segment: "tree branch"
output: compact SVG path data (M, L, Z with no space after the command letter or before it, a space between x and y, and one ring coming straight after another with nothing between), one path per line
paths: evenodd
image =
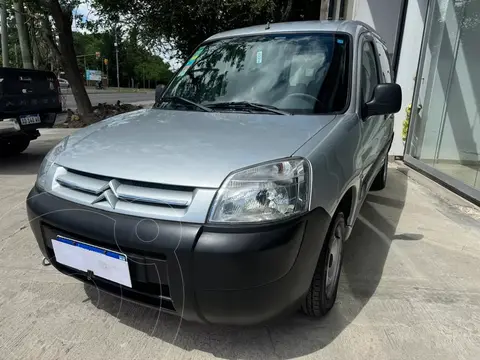
M292 8L293 2L293 0L289 0L285 8L282 12L281 19L281 21L286 21L288 18L290 14Z
M56 57L59 58L61 57L61 54L57 44L53 36L53 32L52 31L50 22L47 15L45 15L42 19L42 33L44 38Z

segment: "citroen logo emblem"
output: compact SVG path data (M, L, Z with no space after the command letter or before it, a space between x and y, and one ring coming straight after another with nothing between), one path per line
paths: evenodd
M112 180L106 184L105 185L100 191L101 192L99 196L94 200L92 201L92 205L102 201L107 201L110 206L114 209L118 201L118 198L117 189L120 185L119 181L115 180Z

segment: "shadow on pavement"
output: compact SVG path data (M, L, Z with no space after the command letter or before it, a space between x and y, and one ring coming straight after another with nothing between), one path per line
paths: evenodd
M178 317L161 314L155 310L130 303L98 291L89 285L84 286L89 300L98 308L106 311L128 326L187 351L195 350L223 358L292 358L311 354L327 346L353 322L374 294L380 282L392 241L411 240L421 240L422 234L395 234L404 205L407 191L407 176L391 168L387 189L380 192L373 193L367 198L350 239L346 244L343 272L336 305L324 319L310 319L299 313L276 324L244 328L221 326L212 326L183 322Z
M40 166L40 165L48 151L56 145L62 138L46 140L41 137L40 138L31 142L29 147L24 152L20 154L8 156L0 156L0 175L36 175Z

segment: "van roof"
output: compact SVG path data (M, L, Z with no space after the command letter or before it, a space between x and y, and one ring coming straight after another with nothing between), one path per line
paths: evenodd
M259 25L235 29L219 33L210 37L205 41L217 40L222 38L261 34L282 33L309 32L339 32L348 33L354 36L361 32L366 30L372 33L381 41L383 41L375 30L370 26L360 21L344 20L338 20L334 21L328 20L318 20L316 21L306 21L286 22L266 24Z

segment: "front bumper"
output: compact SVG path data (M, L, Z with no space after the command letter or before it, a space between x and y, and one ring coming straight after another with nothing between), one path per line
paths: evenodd
M60 271L89 283L86 275L57 263L54 256L51 239L61 235L127 254L132 282L131 289L94 276L92 280L96 286L112 294L181 315L186 320L211 323L245 325L267 322L297 307L308 290L330 221L329 215L322 209L317 209L304 216L280 224L247 226L214 226L148 219L95 210L57 197L33 188L27 199L27 210L31 227L42 253Z

